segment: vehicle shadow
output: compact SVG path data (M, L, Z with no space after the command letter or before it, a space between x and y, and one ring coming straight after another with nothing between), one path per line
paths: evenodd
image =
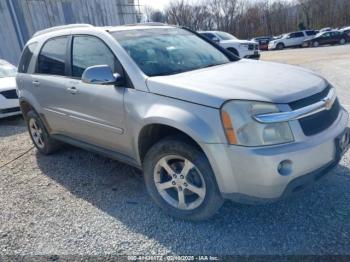
M0 138L3 137L11 136L15 135L20 134L27 131L24 120L21 114L16 116L13 116L5 118L0 119Z
M85 200L127 226L133 232L145 235L148 239L153 239L175 253L192 255L215 254L221 255L238 254L244 255L251 254L350 254L350 192L350 169L340 164L330 175L324 178L312 188L293 197L273 204L251 206L226 202L218 214L210 220L201 222L186 222L169 217L156 207L148 196L145 189L142 176L131 167L115 161L75 148L70 147L48 157L37 154L37 162L43 174L49 177L67 189L77 197Z

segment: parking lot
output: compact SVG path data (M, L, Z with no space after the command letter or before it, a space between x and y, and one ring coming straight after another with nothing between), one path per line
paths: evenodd
M71 254L100 255L109 254L132 255L138 254L149 255L179 254L197 255L210 254L214 255L315 254L350 254L350 152L345 156L341 163L332 173L311 189L293 197L273 204L253 206L244 205L227 202L216 216L209 221L194 223L176 220L167 216L153 204L146 192L141 175L128 166L82 150L67 146L52 156L41 156L33 147L21 117L0 120L0 254L55 254L64 255ZM298 65L314 70L328 79L337 86L337 92L342 103L350 110L350 45L341 46L287 50L262 53L262 60L274 61Z

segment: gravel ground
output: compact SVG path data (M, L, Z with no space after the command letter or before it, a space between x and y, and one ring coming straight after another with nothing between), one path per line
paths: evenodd
M68 146L52 156L41 156L32 146L21 117L0 120L0 167L26 152L23 156L0 169L0 254L36 254L48 255L52 254L67 255L74 254L93 255L116 254L126 255L139 254L189 254L193 255L210 254L215 255L310 254L350 254L350 153L346 155L339 166L327 177L310 189L292 198L268 205L250 206L227 202L214 218L205 222L193 223L176 220L165 215L154 205L146 193L141 177L130 167L85 151ZM350 62L350 46L309 49L298 49L264 53L262 59L297 64L316 70L338 85L338 93L344 103L349 102Z

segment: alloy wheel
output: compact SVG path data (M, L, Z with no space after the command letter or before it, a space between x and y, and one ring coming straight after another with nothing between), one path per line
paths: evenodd
M157 163L154 169L154 181L158 192L167 203L176 208L183 210L192 210L200 206L204 201L206 194L206 187L204 178L202 174L196 166L192 162L185 158L177 155L169 155L160 159Z
M45 145L43 138L43 133L42 129L38 126L37 121L33 118L32 117L29 121L29 126L31 137L32 137L35 144L35 145L41 149L42 149L46 146Z

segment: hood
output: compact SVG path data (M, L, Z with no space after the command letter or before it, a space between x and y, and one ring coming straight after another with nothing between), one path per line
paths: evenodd
M287 103L310 96L323 90L327 84L325 80L308 70L293 66L275 63L243 59L238 61L213 67L167 76L151 77L147 79L147 84L150 92L212 107L219 108L225 101L234 99L262 101L276 103Z
M15 77L3 77L5 78L0 78L0 91L10 90L12 89L16 89L16 82Z
M244 40L236 39L234 40L224 40L220 41L220 43L225 44L233 43L246 44L258 44L254 41Z

